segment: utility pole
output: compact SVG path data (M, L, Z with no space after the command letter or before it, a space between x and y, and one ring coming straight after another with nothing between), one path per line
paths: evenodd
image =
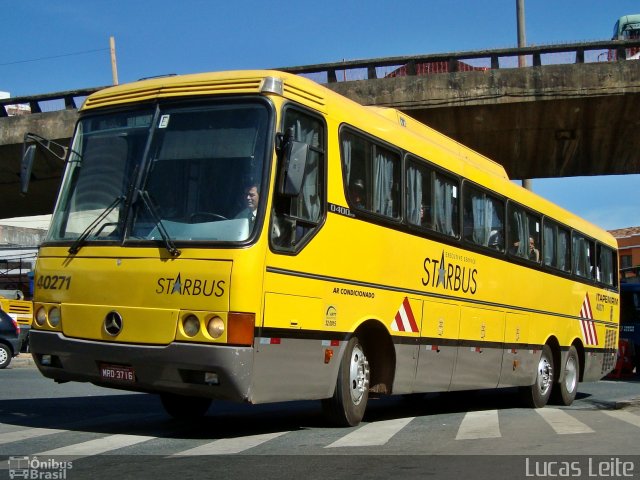
M116 62L115 38L112 35L110 38L110 50L111 62L113 82L113 85L118 85L117 60Z
M524 0L516 0L517 26L518 44L518 48L522 48L526 47L525 18ZM522 179L522 186L526 189L532 191L533 187L531 179ZM521 68L526 66L525 57L524 55L518 55L518 66Z
M524 4L524 0L516 0L517 24L518 48L526 47L525 17ZM518 67L525 67L525 56L521 54L518 58Z

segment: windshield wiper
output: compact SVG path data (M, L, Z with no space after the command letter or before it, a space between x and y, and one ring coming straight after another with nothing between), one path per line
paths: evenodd
M151 198L146 190L140 190L137 192L150 213L162 238L165 247L170 254L174 257L178 257L182 252L178 249L177 249L173 241L166 230L161 218L157 211Z
M124 200L125 196L120 196L115 198L113 202L103 210L103 212L89 225L75 241L67 251L71 254L76 254L84 243L88 237L103 220ZM100 229L104 228L104 226Z

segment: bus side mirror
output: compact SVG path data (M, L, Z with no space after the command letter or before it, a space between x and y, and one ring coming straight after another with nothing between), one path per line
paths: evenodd
M309 150L309 146L307 143L291 140L285 143L283 150L282 161L282 168L280 174L278 189L279 194L286 196L293 197L299 195L302 188L302 183L307 163L307 158Z
M35 157L36 151L36 144L32 144L25 148L24 149L21 163L20 180L21 192L23 195L27 193L31 177L32 169Z

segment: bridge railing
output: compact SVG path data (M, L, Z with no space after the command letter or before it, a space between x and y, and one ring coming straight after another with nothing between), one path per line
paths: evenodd
M574 43L462 52L443 53L424 55L388 57L279 68L275 69L308 77L319 83L332 83L344 81L367 80L390 77L421 75L467 71L484 71L495 69L518 67L519 58L523 58L524 65L531 67L560 64L576 64L626 60L630 53L640 52L640 40L608 41ZM0 99L0 117L19 114L36 113L66 109L76 109L88 95L105 87L95 87L77 90L40 95Z
M47 112L68 109L77 109L88 95L106 87L92 87L83 89L30 96L15 97L0 99L0 117L4 117L16 115Z
M444 53L414 56L404 56L357 60L282 68L277 69L306 76L320 83L332 83L345 81L364 80L402 76L421 75L436 73L451 73L474 70L484 71L494 69L518 67L519 58L523 58L525 66L533 67L547 65L592 63L626 59L630 52L640 51L640 40L582 42L556 45L533 46L521 48L511 48L476 51Z

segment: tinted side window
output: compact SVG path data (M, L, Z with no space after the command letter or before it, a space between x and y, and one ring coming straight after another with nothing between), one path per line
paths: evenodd
M295 140L307 144L309 148L307 156L301 190L297 196L290 197L278 194L274 195L273 218L270 231L272 245L276 250L297 251L304 245L321 223L324 213L324 163L325 159L324 148L324 124L318 119L293 108L288 108L285 113L283 131L293 131Z
M555 223L545 219L543 234L543 261L546 266L549 266L565 272L570 272L571 268L570 253L570 234L568 230Z
M602 245L598 244L597 266L596 273L596 280L610 286L615 286L615 252L611 249Z
M504 209L505 209L503 201L484 190L466 184L464 192L463 229L463 235L465 240L471 243L500 251L504 251Z
M410 224L442 233L450 236L457 237L459 232L458 222L458 184L457 180L444 175L428 165L410 160L407 165L406 176L406 197L407 219Z
M594 279L595 267L595 250L594 242L588 239L582 235L575 232L574 231L572 239L572 265L574 274L580 277L588 279Z
M351 208L368 211L376 214L395 219L400 217L400 159L397 153L371 140L348 131L343 131L341 135L342 157L342 163L348 202Z
M533 212L529 211L518 205L510 203L508 210L508 227L509 249L510 255L529 260L537 263L540 261L541 217Z

